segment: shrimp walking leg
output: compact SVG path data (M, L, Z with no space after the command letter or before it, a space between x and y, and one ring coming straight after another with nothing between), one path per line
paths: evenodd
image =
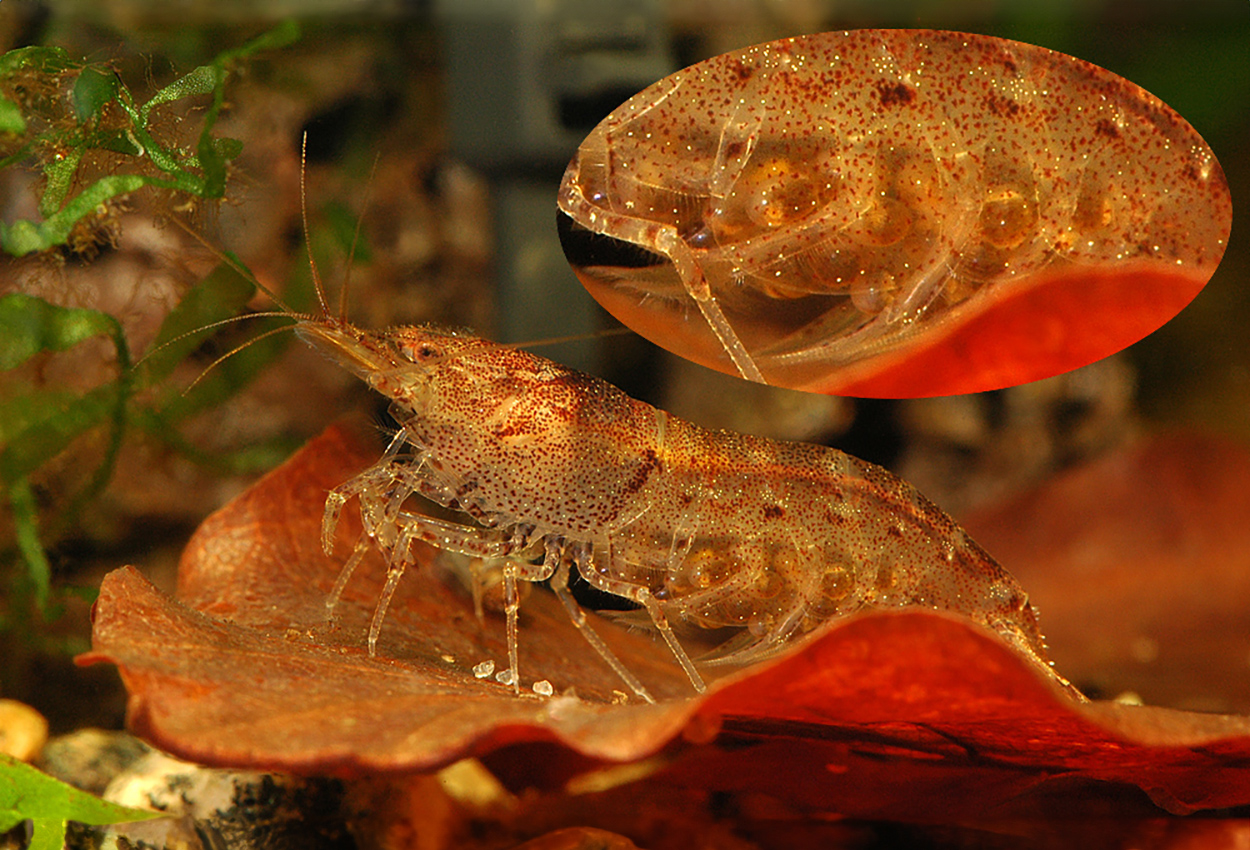
M410 512L400 512L393 520L402 530L393 546L388 548L388 559L391 565L371 622L369 634L369 655L375 655L377 640L385 614L398 583L411 561L411 544L415 541L425 542L445 550L480 558L504 558L504 589L510 685L519 693L518 623L519 601L516 584L518 580L537 582L552 577L552 588L564 606L574 624L591 645L638 696L649 702L655 700L637 678L629 671L588 623L585 614L568 590L569 560L558 542L547 540L544 562L537 565L518 560L514 557L531 547L534 533L533 526L519 526L511 530L484 530ZM703 691L703 683L668 627L666 638L685 661L683 665L699 689ZM363 494L363 502L371 501L367 494ZM347 577L340 575L340 582L345 584ZM369 508L362 506L362 513L367 513Z
M584 611L577 603L568 588L569 572L569 559L558 554L557 565L551 581L551 588L566 609L573 623L587 641L631 689L640 697L649 703L655 703L654 699L645 687L616 656L588 622ZM552 551L549 547L548 558L550 559Z
M359 536L351 554L341 569L325 602L327 624L333 624L338 603L347 584L363 557L369 549L371 536L363 532Z
M698 306L702 314L741 376L745 379L758 383L766 383L764 376L720 308L690 248L680 237L673 228L664 228L657 240L657 247L666 253L672 261L688 293Z
M515 694L519 694L520 683L519 664L519 610L520 602L516 583L518 578L519 568L515 560L507 560L503 567L506 626L506 639L508 655L510 683Z
M641 605L651 617L653 625L664 639L670 650L689 678L693 687L700 693L706 691L706 685L690 657L675 635L670 624L659 603L647 588L612 580L599 573L588 559L586 563L579 563L580 572L599 590L629 599Z
M376 646L384 619L395 591L410 562L405 554L402 559L394 560L388 569L385 583L378 600L370 624L367 642L368 654L371 658L376 656Z
M399 537L399 546L405 550L415 541L424 542L443 550L485 559L514 557L529 549L534 542L535 532L533 526L519 525L503 529L482 529L407 511L400 513L397 518L402 530Z
M700 662L708 666L719 665L742 665L757 662L772 656L784 649L799 629L806 611L804 606L798 606L780 621L777 626L762 637L756 637L748 632L741 636L742 640L732 640L709 655L700 657Z
M333 551L333 539L342 507L354 496L358 496L376 490L379 484L390 484L400 478L395 460L408 441L405 431L401 428L392 439L382 456L376 463L343 484L331 490L327 497L322 526L322 548L327 555Z
M648 612L652 619L653 623L686 673L695 689L701 693L706 692L706 685L688 654L677 639L667 618L662 609L646 588L641 588L638 594L638 600Z
M508 680L502 683L512 685L514 693L520 694L519 651L519 619L520 597L517 584L518 579L533 582L543 581L551 576L554 566L551 556L551 545L548 541L546 555L543 561L537 564L512 558L503 559L504 600L506 621L506 640L509 666L508 673ZM533 533L531 528L526 534Z

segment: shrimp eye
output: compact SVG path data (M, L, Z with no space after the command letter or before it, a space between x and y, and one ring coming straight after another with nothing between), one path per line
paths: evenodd
M421 343L417 344L405 344L400 346L400 350L405 357L412 362L417 363L421 363L440 356L441 352L438 348L427 343Z

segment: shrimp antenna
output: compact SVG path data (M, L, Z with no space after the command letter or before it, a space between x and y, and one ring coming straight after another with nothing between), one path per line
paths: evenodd
M514 347L532 348L597 339L608 336L616 336L636 333L632 329L625 327L617 327L558 337L551 337L520 343L514 343L504 344Z
M225 251L209 242L204 236L176 217L170 220L207 250L245 279L252 284L278 306L286 314L294 317L308 318L307 314L301 313L292 309L267 286L260 281L256 276L233 252ZM257 316L263 314L248 314L252 316Z
M502 342L488 341L487 350L499 349L527 349L595 339L607 336L616 336L636 333L632 329L625 327L615 327L591 332L555 337L550 337L534 340L506 343ZM462 352L459 356L463 356L469 352Z
M268 330L253 337L238 345L229 351L221 355L201 371L197 377L181 392L184 397L188 394L215 368L230 358L254 344L272 336L289 331L292 326L283 326ZM271 313L273 314L255 314L248 316L235 318L251 318L257 315L271 315L288 316L288 314ZM220 322L205 327L209 328L225 322Z
M216 321L184 332L162 343L146 353L135 363L136 367L166 348L194 335L233 323L266 317L291 319L296 322L314 318L309 314L293 310L273 291L259 280L255 275L237 256L214 245L201 234L177 218L171 218L174 223L211 253L262 292L281 309L276 311L253 312ZM264 332L238 345L209 364L181 393L185 396L215 368L226 360L267 337L289 330L290 325ZM305 133L301 155L300 187L301 191L301 210L306 244L308 236L307 218L303 215L305 192L304 165L307 137ZM324 313L325 303L315 263L311 263L310 251L310 263L318 297Z
M331 315L325 295L324 287L312 253L307 212L306 165L306 155L308 134L306 130L302 135L301 151L300 192L301 221L304 239L309 257L309 263L317 299L323 316L327 317Z
M569 335L561 337L550 337L538 340L506 343L483 339L478 339L479 345L474 348L440 356L436 361L441 363L503 350L521 350L603 337L636 333L631 329L623 326L586 333ZM448 334L454 337L470 332L445 329L426 324L425 328L441 334Z
M296 321L312 318L305 315L288 311L264 311L243 314L212 322L181 333L165 341L147 352L133 364L136 368L155 355L167 348L183 340L198 334L223 326L249 320L269 317L278 318L289 318ZM237 353L248 345L263 338L274 331L270 331L238 346L231 354ZM287 330L286 326L274 330ZM198 383L199 378L188 389ZM218 364L214 362L209 368Z

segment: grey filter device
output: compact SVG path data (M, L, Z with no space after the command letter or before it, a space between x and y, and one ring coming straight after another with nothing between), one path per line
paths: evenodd
M676 70L661 4L656 0L442 0L436 7L444 45L450 154L489 176L494 203L500 341L514 342L592 333L599 329L598 307L584 291L567 264L556 233L556 195L562 173L582 140L606 114L637 92ZM543 348L544 355L578 369L596 370L598 342L588 339Z

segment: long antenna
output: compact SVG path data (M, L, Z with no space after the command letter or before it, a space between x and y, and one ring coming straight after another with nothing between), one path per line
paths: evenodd
M292 326L283 326L268 330L249 339L217 358L200 372L198 376L181 392L183 396L188 395L212 370L243 350L269 337L292 330Z
M314 259L313 261L307 213L306 188L306 152L308 137L307 131L302 135L301 154L300 187L301 219L304 239L309 255L309 262L317 299L324 317L328 318L332 315L329 309L321 279Z
M177 217L171 217L169 220L199 243L203 247L253 285L286 313L296 318L311 318L307 314L301 313L292 309L267 286L261 282L249 268L231 252L225 251L214 245L201 234Z
M262 318L287 318L296 321L309 319L312 317L289 311L263 311L243 314L219 320L185 331L165 341L148 351L133 364L136 368L160 352L183 340L213 329L227 325ZM246 344L238 349L234 353L246 346Z

